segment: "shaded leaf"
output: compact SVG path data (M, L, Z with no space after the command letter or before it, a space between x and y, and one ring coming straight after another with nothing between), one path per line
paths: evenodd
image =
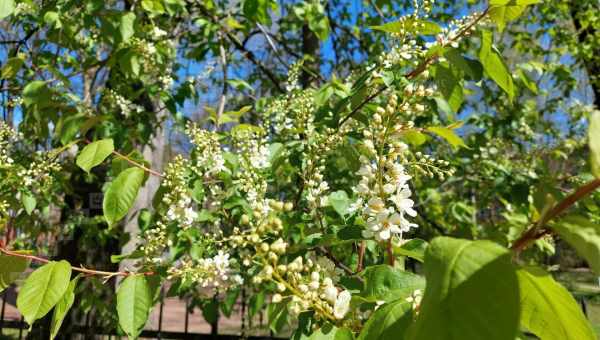
M407 329L413 321L412 304L404 299L396 300L380 307L371 315L365 324L357 340L369 340L373 339L384 340L389 340L404 339L405 333Z
M29 259L1 254L0 254L0 293L23 274L22 273L29 267L30 261Z
M500 88L506 92L510 100L512 101L514 94L514 86L512 77L499 52L492 46L493 40L493 36L492 32L484 30L481 36L481 46L479 56L481 62L486 73Z
M80 276L76 276L70 283L66 291L59 302L55 306L51 323L50 332L51 332L50 337L51 340L55 338L61 326L66 315L72 306L74 301L75 296L74 292Z
M572 215L563 218L558 222L553 224L552 227L560 236L563 239L573 247L581 257L585 259L596 274L600 274L600 225L594 224L586 218L581 216Z

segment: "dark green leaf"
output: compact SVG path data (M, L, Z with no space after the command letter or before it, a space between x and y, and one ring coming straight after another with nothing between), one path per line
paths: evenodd
M423 277L417 275L412 273L398 270L387 265L374 265L366 268L362 275L365 280L365 287L360 295L367 300L374 302L382 300L385 301L391 301L408 297L417 289L424 289L425 285L425 281Z
M29 266L30 261L25 258L0 254L0 292L1 292L22 275L22 274Z

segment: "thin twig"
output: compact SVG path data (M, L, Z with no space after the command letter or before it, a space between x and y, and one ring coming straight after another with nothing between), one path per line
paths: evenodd
M117 276L125 276L123 277L134 275L144 275L148 276L155 275L155 273L151 271L139 273L120 271L116 272L102 271L72 266L72 270L90 275L101 276L108 278L111 278ZM52 261L38 256L25 254L9 250L1 246L0 249L0 253L1 253L7 256L23 258L33 261L41 263L48 263Z

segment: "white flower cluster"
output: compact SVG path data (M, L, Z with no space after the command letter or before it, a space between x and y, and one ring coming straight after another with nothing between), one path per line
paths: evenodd
M264 198L267 190L267 182L263 175L263 171L269 166L269 151L264 139L260 134L252 132L246 133L238 133L235 137L235 145L238 151L241 171L239 173L235 183L240 186L240 190L246 193L246 198L250 206L258 216L267 216L271 209L269 202Z
M400 162L406 160L405 154L408 150L408 146L399 140L388 138L403 127L394 123L397 106L397 97L392 94L386 108L379 107L373 117L373 122L369 129L364 130L364 145L372 156L368 159L365 155L360 158L362 165L358 173L361 177L359 183L354 189L359 199L351 206L351 211L360 211L366 220L367 228L363 233L364 238L374 238L379 241L388 241L394 236L402 237L402 234L417 226L408 220L408 216L415 217L417 213L413 208L414 203L410 198L412 194L407 182L412 178L406 172L405 166Z
M328 276L321 266L310 258L305 259L299 256L286 265L273 262L264 266L260 274L253 278L253 282L258 284L262 282L275 281L278 293L274 294L272 299L274 303L280 302L289 296L288 310L292 315L297 315L304 311L314 309L318 317L334 320L343 319L349 311L350 307L351 293L346 290L340 291L335 287L333 279Z
M225 162L218 134L198 127L194 123L189 123L186 128L186 134L191 137L192 142L195 146L194 161L192 168L198 175L204 178L208 178L221 172L226 171Z
M16 140L17 135L15 131L11 128L4 122L0 120L0 167L10 166L15 162L11 157L10 153L13 144Z
M33 192L45 192L50 188L54 180L53 175L61 169L60 165L54 160L49 158L47 154L46 154L39 151L35 153L35 161L31 162L28 168L22 168L16 173L21 182L21 188L25 188Z
M192 201L189 190L186 182L185 169L189 166L189 162L179 155L166 167L162 184L168 189L162 199L163 203L169 207L167 212L165 218L168 223L173 222L177 223L181 228L186 229L192 226L197 217L197 213L192 205Z
M105 97L108 102L111 106L116 107L124 116L129 117L133 112L138 114L144 112L144 108L142 106L135 104L129 100L119 94L115 91L111 89L105 89Z
M220 250L214 257L199 259L196 264L191 261L183 261L179 267L173 267L168 270L168 279L181 278L183 283L197 283L203 288L210 288L216 290L225 290L232 285L239 285L243 283L242 277L236 273L231 267L232 262L229 255Z
M306 199L312 212L315 213L317 209L327 204L327 194L330 188L328 182L324 179L323 174L325 167L326 158L335 147L342 143L347 132L352 129L352 124L346 123L336 130L329 128L325 128L323 133L319 133L313 129L309 130L311 134L307 136L306 149L306 160L303 169L303 176L306 187Z
M464 17L451 20L447 27L442 28L442 30L436 37L435 42L426 43L426 47L432 47L437 44L442 47L450 46L456 48L462 38L466 37L473 33L476 29L476 25L472 24L479 19L482 13L474 12Z

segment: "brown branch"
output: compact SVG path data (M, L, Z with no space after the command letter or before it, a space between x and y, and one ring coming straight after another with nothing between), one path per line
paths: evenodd
M388 85L384 85L374 93L366 98L358 105L347 115L340 121L339 125L343 124L350 118L354 115L367 104L376 97L387 89L388 89ZM404 75L408 79L412 79L416 77L422 73L427 69L429 65L436 61L439 56L434 55L427 58L422 62L413 70ZM489 8L486 8L480 15L462 30L454 37L449 41L455 41L466 34L480 21L488 14Z
M155 273L151 271L139 273L129 272L124 271L112 272L89 269L82 267L78 267L72 266L72 270L86 274L90 275L101 276L105 277L108 279L117 276L125 276L123 277L134 275L144 275L148 276L155 275ZM9 250L0 245L0 253L1 253L7 256L23 258L33 261L41 263L48 263L52 261L38 256L25 254Z
M285 93L284 89L283 89L274 73L268 68L261 63L251 51L246 48L232 32L225 27L219 23L219 19L215 16L210 13L207 9L202 6L198 6L202 14L207 17L211 20L213 24L218 25L227 38L242 54L246 58L258 67L271 81L274 85L277 90L281 93Z
M545 235L551 233L551 230L545 226L548 222L562 214L580 200L596 190L596 189L600 188L600 178L598 178L577 189L574 193L566 197L545 214L530 228L519 237L510 248L517 254L518 254L534 242Z

